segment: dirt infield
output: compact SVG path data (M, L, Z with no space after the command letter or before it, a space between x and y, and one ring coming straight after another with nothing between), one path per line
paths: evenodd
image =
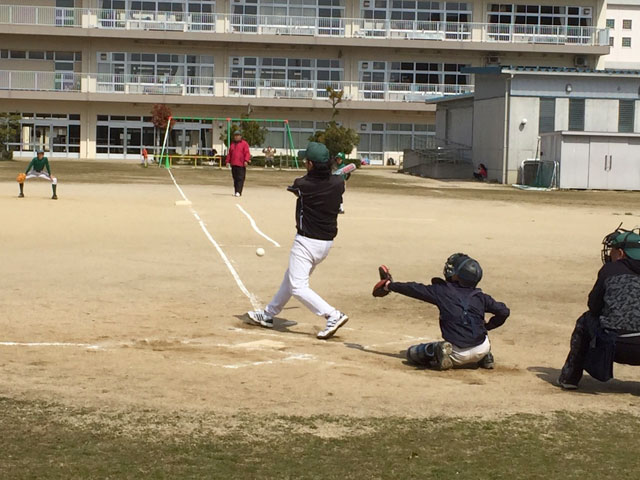
M252 307L194 216L195 210L246 286L264 305L275 291L284 272L294 232L294 197L283 189L297 173L250 170L244 197L232 197L230 176L226 171L181 169L172 170L193 207L175 204L182 198L165 170L128 165L52 163L59 180L59 201L50 200L50 187L44 182L27 182L24 199L18 199L15 175L24 163L0 162L0 213L4 226L0 235L0 305L0 390L16 399L45 399L76 406L214 411L224 415L250 411L306 416L327 413L360 417L395 415L413 417L444 415L490 417L519 412L636 410L640 404L640 369L615 365L616 379L604 385L586 378L580 394L567 394L552 385L565 358L574 321L586 307L586 297L600 265L599 251L602 237L624 220L627 227L640 224L640 193L522 192L507 187L416 179L387 170L355 172L348 185L339 236L329 257L312 276L312 286L330 302L350 315L351 321L326 343L314 338L323 323L293 299L271 331L248 325L243 314ZM497 369L432 372L404 366L402 351L413 343L439 338L436 308L395 294L376 300L370 294L379 263L387 264L398 281L426 281L440 274L446 257L459 250L478 258L484 269L483 290L509 305L513 316L491 336ZM264 233L280 244L280 249L257 234L236 204L243 206ZM266 249L265 257L255 256L257 246Z

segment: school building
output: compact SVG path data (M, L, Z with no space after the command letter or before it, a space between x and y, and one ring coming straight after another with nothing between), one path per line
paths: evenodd
M153 104L168 104L175 116L202 117L238 117L249 112L252 118L288 119L295 147L303 147L313 132L324 127L332 113L326 87L345 91L337 120L360 134L360 142L353 156L371 159L373 164L382 164L392 157L398 160L404 150L431 145L436 135L436 106L430 100L474 92L475 75L469 68L495 65L602 68L611 45L604 0L520 1L473 0L465 2L406 0L177 0L170 1L94 0L0 0L0 112L18 112L21 126L19 135L7 141L16 157L32 157L34 149L43 147L51 157L93 159L139 160L141 149L160 143L150 118ZM173 150L179 154L205 154L223 148L218 138L224 123L197 120L176 123ZM286 141L284 124L271 124L266 144L283 149Z

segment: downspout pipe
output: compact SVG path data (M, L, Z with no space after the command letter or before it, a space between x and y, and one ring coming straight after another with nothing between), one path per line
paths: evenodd
M507 184L508 167L509 157L509 137L510 115L510 93L513 74L510 74L506 80L505 93L505 105L504 128L503 158L502 181L503 184Z

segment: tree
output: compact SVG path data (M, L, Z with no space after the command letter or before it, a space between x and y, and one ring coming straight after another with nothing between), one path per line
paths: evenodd
M339 125L332 119L327 125L324 131L317 131L309 140L325 144L325 145L329 151L331 157L335 157L339 153L350 154L355 146L359 143L359 135L352 129Z
M224 128L219 137L222 142L228 147L228 137L229 139L228 131L233 137L233 132L237 131L241 131L244 139L251 147L259 147L263 145L268 130L257 121L250 121L248 115L244 115L239 125L235 123L228 125L228 129Z
M332 114L331 119L333 120L339 113L337 109L338 105L343 102L344 90L340 90L338 91L329 86L325 89L328 93L328 98L332 105Z
M0 160L11 160L13 157L13 152L9 150L9 143L18 142L20 138L19 134L20 128L20 115L16 113L0 113Z
M154 104L151 111L153 124L156 129L156 154L159 154L160 140L163 136L170 118L171 118L171 123L169 126L170 131L175 124L175 120L172 118L172 112L170 108L163 104Z
M317 131L309 140L325 144L329 152L331 157L335 157L338 153L350 154L355 146L359 144L359 135L352 129L337 124L335 117L339 114L338 105L343 102L344 94L344 90L336 90L329 86L325 89L328 93L328 99L331 103L332 109L331 121L327 125L324 131Z

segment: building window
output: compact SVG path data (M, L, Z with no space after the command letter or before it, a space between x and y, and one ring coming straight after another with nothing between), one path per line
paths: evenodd
M585 99L569 99L569 131L584 131L585 109Z
M614 38L615 37L611 36L609 38L609 45L610 47L614 47Z
M635 104L635 100L619 100L619 107L618 131L624 133L632 133L634 130Z
M434 146L435 132L435 124L367 123L361 123L358 132L360 139L358 147L358 154L362 159L367 158L372 164L382 165L384 160L385 152L392 152L401 153L405 148L416 149L432 148Z
M631 47L631 37L622 37L622 47Z
M606 27L610 29L615 29L615 19L607 19L606 22Z
M360 61L359 66L359 78L364 84L361 88L362 99L383 99L386 91L397 100L406 100L405 96L413 94L425 94L436 93L440 91L448 93L457 93L465 90L463 86L469 85L469 75L459 71L468 65L462 64L415 62L400 62Z
M139 158L142 149L146 147L150 154L158 154L166 132L157 130L153 125L150 117L138 116L106 115L98 115L96 129L96 151L99 158ZM172 143L165 148L169 155L187 155L210 156L212 152L212 141L218 141L212 138L212 129L213 125L211 120L201 120L177 119L172 131Z
M630 19L624 19L622 23L622 28L626 30L628 30L632 29L632 20Z
M343 80L344 70L341 59L314 59L259 57L232 57L230 63L231 93L247 96L256 95L256 88L266 89L261 94L276 96L290 95L296 95L301 98L328 97L327 87L340 88L339 82ZM291 89L296 89L294 94Z
M555 98L540 98L539 113L539 133L552 132L555 130Z
M21 113L19 134L8 142L8 148L15 152L24 152L31 156L36 149L43 148L49 156L72 157L77 158L80 151L80 118L79 114Z
M310 34L311 29L315 29L314 22L308 23L308 19L322 18L323 20L319 23L317 32L323 35L339 35L344 33L344 24L342 20L345 16L345 0L297 0L292 1L286 0L234 0L232 7L232 13L231 24L234 30L247 33L254 33L258 31L258 24L264 32L286 34L293 31L289 26L294 25L305 26L310 29L306 34ZM292 17L299 17L299 19L289 23ZM256 24L256 16L260 17ZM304 32L305 28L299 31Z

